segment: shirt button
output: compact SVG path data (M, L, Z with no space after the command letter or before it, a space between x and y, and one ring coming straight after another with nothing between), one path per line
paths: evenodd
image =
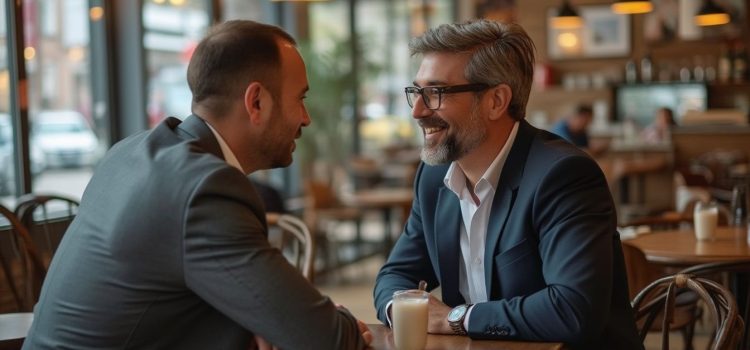
M476 258L474 261L475 264L477 265L481 265L482 263L482 259L480 258Z

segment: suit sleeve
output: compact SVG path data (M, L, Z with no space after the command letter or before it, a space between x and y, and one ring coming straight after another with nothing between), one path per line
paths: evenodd
M539 238L538 246L546 287L532 294L478 304L473 308L469 323L469 335L474 338L518 338L530 340L551 340L569 343L580 343L601 334L609 313L613 282L613 238L616 228L616 216L612 199L603 175L597 165L592 159L582 156L561 158L550 166L550 170L538 183L531 209L531 226Z
M416 289L420 280L425 280L428 284L428 291L438 286L438 282L431 265L424 236L418 191L415 191L415 197L413 201L410 215L403 231L396 243L387 261L378 274L374 290L374 301L378 319L388 326L386 314L386 306L391 300L394 292L399 290ZM425 165L421 165L415 177L415 189L419 187L422 171Z
M259 217L264 214L257 195L246 178L234 169L226 168L209 175L198 185L186 210L183 255L185 282L189 288L222 313L254 334L262 337L277 347L285 349L362 349L364 345L354 317L344 310L337 309L330 299L321 295L285 258L278 250L269 245L265 226Z

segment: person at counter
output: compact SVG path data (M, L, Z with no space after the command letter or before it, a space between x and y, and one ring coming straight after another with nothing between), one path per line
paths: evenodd
M654 120L652 123L641 131L641 139L646 142L653 144L666 143L671 140L671 129L676 126L673 112L670 108L662 107L657 110Z
M629 302L625 270L613 201L601 169L589 155L555 135L532 127L524 118L532 80L536 48L520 25L480 20L457 24L444 24L410 41L411 54L423 56L413 86L405 89L407 100L424 134L424 144L414 186L415 195L410 216L389 257L377 276L374 294L377 317L389 326L393 292L417 287L420 280L426 281L428 290L442 286L442 301L431 296L428 325L429 333L468 335L476 339L512 339L563 342L575 349L642 349Z
M192 94L192 115L183 120L170 117L151 130L129 137L114 146L99 164L83 196L77 217L68 229L47 274L24 349L82 348L238 349L278 347L284 349L364 349L373 338L364 324L320 293L268 242L263 202L246 175L257 170L289 166L301 130L311 122L303 101L308 88L305 66L292 37L279 28L250 21L230 21L217 25L197 46L188 65L187 78Z

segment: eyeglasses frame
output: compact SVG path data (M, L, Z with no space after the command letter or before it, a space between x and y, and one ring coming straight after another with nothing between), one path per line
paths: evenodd
M404 89L408 103L411 108L414 108L415 101L412 101L410 95L416 92L422 97L423 103L428 110L438 110L442 105L442 98L444 94L450 94L466 92L480 92L489 89L491 85L483 83L469 83L471 84L466 84L446 86L433 86L419 87L411 86ZM435 95L437 93L438 100L436 108L431 108L426 101L430 101L426 97L424 91L426 89L433 89Z

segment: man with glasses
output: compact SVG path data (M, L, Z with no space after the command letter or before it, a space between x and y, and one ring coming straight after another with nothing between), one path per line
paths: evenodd
M443 301L430 297L428 332L464 335L479 339L514 339L563 342L575 349L641 349L630 304L614 205L604 175L590 156L553 134L534 128L523 119L532 81L535 48L531 40L520 26L480 20L472 22L442 25L411 41L410 51L423 57L413 86L405 89L407 100L424 135L421 164L415 179L415 200L403 232L377 277L374 293L379 320L390 325L390 308L393 291L416 288L420 280L426 281L429 290L441 286Z

